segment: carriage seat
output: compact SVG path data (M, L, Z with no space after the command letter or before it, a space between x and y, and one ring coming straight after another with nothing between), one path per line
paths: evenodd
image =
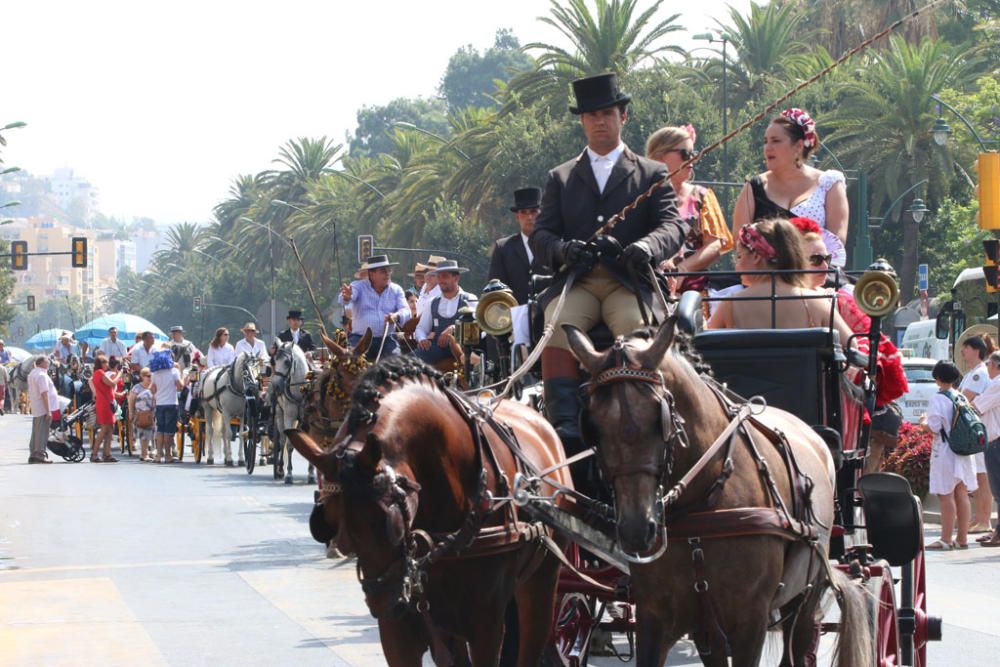
M695 347L712 369L716 379L727 384L731 390L746 397L757 395L764 397L768 404L791 412L810 425L828 425L828 409L840 400L833 401L838 383L830 385L831 370L845 361L837 332L826 328L740 330L732 329L703 331L694 337Z

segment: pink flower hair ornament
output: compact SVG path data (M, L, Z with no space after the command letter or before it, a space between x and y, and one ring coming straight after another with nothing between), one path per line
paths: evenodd
M754 223L745 225L740 229L739 236L740 243L751 252L769 263L774 263L777 258L777 253L773 246L767 241Z
M818 143L818 136L816 132L816 126L814 121L807 112L799 108L789 108L781 112L781 116L792 121L802 129L804 134L803 144L805 148L814 148Z
M683 128L688 134L693 144L697 143L696 142L696 132L695 128L692 124L689 123L683 126Z

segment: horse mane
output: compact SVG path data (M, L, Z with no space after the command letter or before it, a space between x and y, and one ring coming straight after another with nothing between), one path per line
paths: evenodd
M382 388L398 384L405 380L429 380L440 389L445 389L444 375L415 356L407 355L392 355L365 371L352 393L352 405L347 417L347 427L349 431L355 430L360 424L370 423L374 420L379 401L383 396Z
M713 377L712 369L696 349L692 335L677 331L670 352L685 361L692 367L696 374ZM643 328L633 332L632 336L650 341L656 336L657 328L652 326Z

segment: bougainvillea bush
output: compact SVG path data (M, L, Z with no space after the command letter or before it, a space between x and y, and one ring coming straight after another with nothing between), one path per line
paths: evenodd
M908 480L915 495L923 499L928 494L930 464L933 436L926 428L905 422L900 427L897 445L896 449L888 456L882 467L883 471L899 474Z

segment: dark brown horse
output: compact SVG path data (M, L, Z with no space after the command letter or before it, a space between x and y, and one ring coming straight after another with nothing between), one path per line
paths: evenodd
M395 356L381 362L368 371L354 392L353 408L339 434L335 452L323 452L306 434L288 431L295 448L327 475L336 476L343 489L336 504L339 545L357 554L359 573L369 609L378 620L383 651L390 666L417 666L429 647L437 664L448 664L449 654L468 655L473 665L496 665L504 632L504 612L510 600L516 599L519 630L518 665L538 665L551 627L559 563L542 545L543 528L519 521L511 505L497 505L490 499L508 495L517 470L540 470L557 464L565 458L556 434L540 414L517 403L501 401L490 416L443 385L441 375L414 357ZM508 426L527 465L520 464L497 424ZM564 468L551 475L557 482L570 487L568 472Z
M805 424L791 414L770 407L748 419L700 374L681 351L673 350L676 320L672 317L657 331L618 340L612 350L597 352L584 332L565 326L572 351L591 375L588 440L597 444L599 463L614 492L619 547L637 556L630 569L632 590L637 607L637 665L662 666L672 645L685 634L693 634L705 666L727 665L727 650L734 666L757 666L768 631L776 613L784 619L785 651L782 665L810 664L822 595L832 587L841 606L838 666L871 665L871 641L862 589L828 563L828 546L834 515L834 467L827 445ZM667 538L669 547L659 558L641 558L639 554L657 554Z

